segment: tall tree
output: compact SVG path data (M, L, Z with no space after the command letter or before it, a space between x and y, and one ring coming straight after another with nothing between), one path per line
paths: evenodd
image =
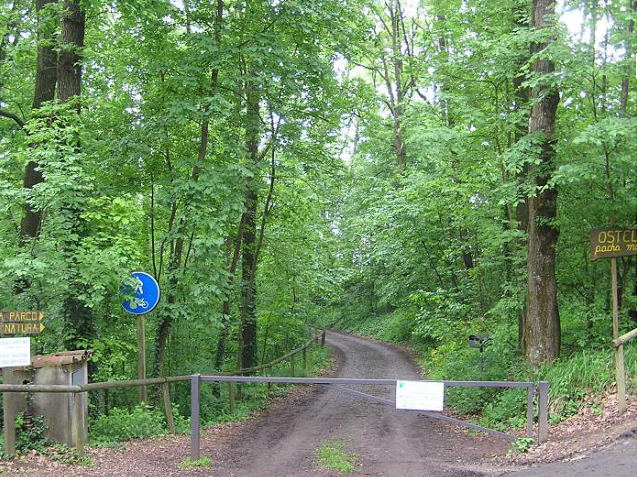
M543 362L551 362L559 356L561 339L560 320L557 301L556 260L556 250L559 232L557 222L557 188L549 183L555 168L555 124L559 93L553 73L556 68L547 50L554 40L556 0L531 0L531 27L539 37L531 46L532 65L531 73L538 85L529 92L532 107L529 119L529 132L538 150L538 156L528 171L535 184L535 190L528 203L528 282L524 339L524 354L529 363L536 366Z
M34 95L32 108L35 112L45 103L54 100L57 78L57 53L54 47L53 41L57 16L55 10L58 0L36 0L36 13L38 25L37 30L37 40L38 44L37 55L37 64ZM30 200L26 200L23 207L23 214L20 227L20 243L23 244L37 236L40 227L41 217L41 211L33 207ZM38 164L33 160L28 160L24 176L24 188L31 191L35 185L43 182L43 176Z
M81 108L80 96L82 91L83 53L85 34L86 13L79 0L64 0L62 7L62 15L60 39L60 50L57 67L57 97L59 102L70 106L70 114L79 115ZM80 238L84 235L81 216L84 207L74 200L63 207L70 223L68 230L69 234L65 241L64 252L71 271L75 275L71 279L64 305L65 324L67 328L67 344L71 349L77 348L88 339L93 337L95 330L92 311L80 297L83 285L77 276L77 250ZM79 155L81 146L78 135L72 131L65 131L66 126L54 118L52 128L59 128L62 141L60 155L74 154ZM69 172L76 170L72 167L68 167Z

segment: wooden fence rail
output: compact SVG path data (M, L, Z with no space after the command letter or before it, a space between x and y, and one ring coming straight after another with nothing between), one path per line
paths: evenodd
M637 328L611 341L616 348L625 344L635 338L637 338Z
M0 384L0 393L18 392L35 393L41 392L54 393L81 393L107 389L157 385L162 387L163 402L167 425L170 432L175 434L175 429L168 383L191 381L190 375L142 379L114 381L91 383L83 385L12 385ZM274 366L286 360L291 359L291 372L294 377L294 362L296 354L303 353L303 365L307 370L306 350L314 343L320 342L323 347L325 343L325 330L322 330L300 347L270 362L257 366L219 373L220 376L232 376L248 374L267 369L271 371ZM11 455L15 453L15 425L12 419L4 419L4 431L5 453ZM75 415L75 420L78 427L76 434L76 448L79 455L84 455L83 433L80 432L82 409L80 405L80 399L75 399L76 404ZM232 382L229 382L229 389L230 411L234 413L235 403L235 395Z
M616 374L617 398L618 412L620 415L627 411L626 396L626 382L625 363L623 349L624 344L637 337L637 328L615 339L611 342L615 348ZM616 337L618 333L618 328L613 329Z

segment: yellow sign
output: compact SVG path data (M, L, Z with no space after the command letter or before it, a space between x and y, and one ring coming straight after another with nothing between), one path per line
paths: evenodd
M35 310L25 311L6 311L2 310L0 316L0 334L38 334L45 329L42 321L45 315L40 311Z
M602 258L613 258L625 256L637 255L637 228L630 228L628 229L599 229L591 230L590 235L592 260L596 260Z

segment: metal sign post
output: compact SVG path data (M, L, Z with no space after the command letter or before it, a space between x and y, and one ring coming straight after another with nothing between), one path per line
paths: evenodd
M150 274L143 272L134 272L132 275L132 284L125 284L120 287L120 291L125 295L122 306L126 311L137 316L138 363L138 375L139 379L146 379L145 319L145 315L153 310L158 305L160 297L160 288L156 280ZM147 402L147 391L145 386L140 386L140 402Z

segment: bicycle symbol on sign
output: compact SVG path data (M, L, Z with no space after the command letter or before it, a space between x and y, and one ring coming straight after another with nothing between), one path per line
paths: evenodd
M120 291L125 295L122 304L125 310L133 314L142 315L150 312L158 305L160 293L159 286L154 278L145 272L134 272L132 276L133 281L128 284L124 284L120 287Z
M140 307L143 309L147 309L149 305L149 303L143 298L143 285L142 281L138 278L136 278L135 289L135 294L142 297L140 298L135 297L133 301L135 305Z

